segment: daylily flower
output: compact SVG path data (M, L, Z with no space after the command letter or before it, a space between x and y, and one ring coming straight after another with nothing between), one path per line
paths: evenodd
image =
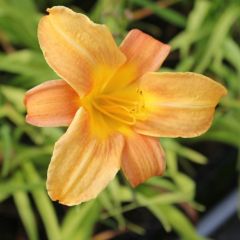
M74 205L95 198L115 176L117 172L121 169L132 186L136 186L152 176L163 174L165 166L164 153L157 137L194 137L203 133L210 127L216 106L222 96L226 95L226 89L218 83L203 75L192 73L166 73L152 72L158 69L169 53L169 46L136 29L130 31L120 46L116 45L110 32L106 26L93 23L86 15L76 13L65 7L58 6L48 9L49 15L43 17L39 23L38 36L41 48L49 65L63 80L54 80L48 81L32 89L26 93L25 102L28 114L25 120L31 124L43 127L69 126L68 130L56 143L48 170L47 189L51 198L67 205Z

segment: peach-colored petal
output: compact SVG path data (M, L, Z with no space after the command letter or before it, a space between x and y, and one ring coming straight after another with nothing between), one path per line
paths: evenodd
M128 137L124 146L122 164L122 169L126 177L132 186L136 186L151 177L154 176L163 174L165 168L164 153L158 140L154 138L138 134L135 133Z
M140 88L143 92L145 101L146 115L147 116L146 120L138 121L135 127L136 131L143 134L153 136L176 137L192 137L197 136L205 132L210 126L212 121L215 108L222 96L226 95L227 91L222 85L202 75L194 73L146 73L140 80Z
M100 139L93 136L90 132L90 123L88 114L81 108L77 112L75 117L67 131L58 141L55 146L52 159L48 171L47 187L49 195L53 200L57 200L61 203L67 205L75 205L87 201L96 197L99 192L103 190L106 186L113 178L119 169L121 162L121 157L123 145L123 137L120 135L113 135L108 138Z
M120 47L121 51L126 55L127 59L126 65L132 65L137 67L137 73L136 78L141 77L144 73L157 70L161 65L168 55L170 51L170 46L159 41L137 29L131 30L123 41Z
M170 51L170 46L159 41L137 29L132 29L128 34L123 41L120 48L127 58L127 60L116 72L105 87L105 92L113 92L120 89L120 90L136 80L147 72L157 70L161 65L168 55Z
M82 14L76 13L66 7L58 6L48 9L49 15L42 18L39 24L38 32L39 42L45 56L46 60L51 67L81 95L85 94L90 89L93 80L92 77L94 74L94 69L105 65L109 71L109 78L117 68L124 63L126 58L116 45L111 34L106 26L93 23L88 17Z
M79 106L80 101L78 96L74 90L63 80L52 80L39 85L40 86L35 87L27 92L24 99L27 111L26 121L32 125L48 127L61 126L66 126L70 124Z

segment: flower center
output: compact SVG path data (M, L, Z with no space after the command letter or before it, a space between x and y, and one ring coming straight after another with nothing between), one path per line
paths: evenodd
M142 91L138 89L134 90L136 91L131 91L126 94L126 92L117 93L113 94L102 94L98 96L97 96L93 99L92 104L93 108L100 112L104 115L119 122L123 124L130 125L130 126L135 124L137 120L137 119L141 119L143 117L145 108L144 103L144 97Z

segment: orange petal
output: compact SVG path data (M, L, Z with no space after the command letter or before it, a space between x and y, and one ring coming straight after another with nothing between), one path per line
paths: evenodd
M118 90L124 88L135 80L136 80L140 77L147 72L157 70L161 65L165 59L168 55L170 50L170 46L161 42L142 32L139 30L135 29L131 30L121 44L120 48L127 58L127 60L116 72L105 87L105 93L113 92Z
M216 106L222 96L226 95L227 91L222 85L202 75L194 73L148 73L140 79L140 88L143 92L147 114L146 120L138 121L135 127L136 131L143 134L153 136L178 137L195 137L207 131L211 124Z
M126 55L127 59L126 65L132 65L137 67L137 74L136 78L141 77L144 73L157 70L161 65L168 55L170 51L170 46L159 41L155 39L149 35L142 32L139 30L135 29L131 30L123 41L120 47L121 51Z
M54 200L59 200L60 203L67 205L75 205L87 201L96 197L106 186L113 178L119 169L121 161L121 156L123 145L123 139L121 135L113 135L106 139L98 139L91 135L89 127L90 122L87 113L81 108L77 113L67 132L59 139L55 146L52 159L48 171L47 187L50 197Z
M28 91L25 96L25 103L27 111L26 121L32 125L48 127L61 126L65 126L70 124L76 112L79 107L79 98L75 91L63 80L53 80L44 83Z
M154 176L163 174L165 168L164 153L158 140L154 138L141 135L136 133L126 138L126 141L123 152L122 169L126 177L132 186L136 186L151 177Z
M121 52L115 43L111 34L106 26L93 23L88 17L82 14L76 13L66 7L59 6L48 9L49 14L41 19L38 30L38 35L41 48L49 65L81 95L86 93L90 88L92 84L92 77L94 69L103 65L108 67L110 69L109 76L121 65L125 62L126 57Z

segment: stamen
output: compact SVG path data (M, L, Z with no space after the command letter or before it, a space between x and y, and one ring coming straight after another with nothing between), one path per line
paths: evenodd
M121 105L136 106L138 105L138 100L134 100L126 99L121 98L110 95L102 95L98 97L95 99L102 101L100 100L109 101L112 103L116 103L117 105L119 104Z
M107 95L103 94L94 98L92 105L94 108L103 114L107 116L124 124L130 125L134 125L136 123L137 119L141 119L144 115L144 99L142 91L138 89L134 90L136 91L130 91L129 95L120 97L116 95Z
M111 118L123 123L124 124L130 125L134 125L136 122L136 120L133 114L130 113L126 107L121 106L117 105L113 106L103 106L99 105L96 101L93 101L93 107L99 111L100 112Z

